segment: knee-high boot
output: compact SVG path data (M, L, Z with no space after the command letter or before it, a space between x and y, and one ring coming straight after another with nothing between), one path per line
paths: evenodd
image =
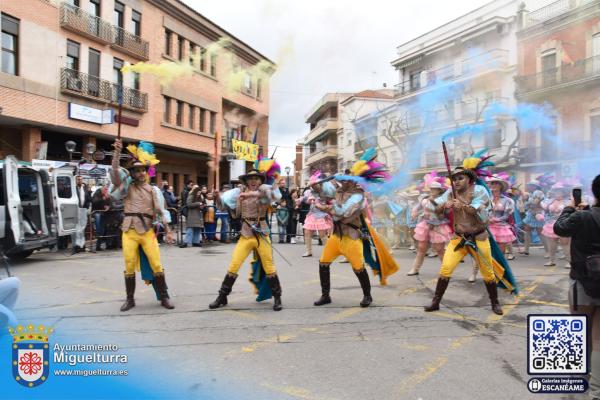
M315 306L319 306L331 303L330 292L330 264L319 264L319 274L322 293L321 297L316 301L314 303Z
M227 273L223 281L216 300L209 304L209 309L215 309L228 304L227 300L227 296L231 293L233 285L238 275L237 274Z
M371 288L369 276L365 267L358 272L354 271L360 283L363 293L363 298L359 305L362 307L368 307L372 302L371 292Z
M409 276L418 275L422 265L424 261L425 254L420 251L418 251L412 267L410 271L407 272L407 276Z
M478 270L479 270L479 267L477 263L475 261L474 264L472 268L472 272L469 278L468 277L468 282L472 282L471 283L475 282Z
M126 299L125 303L121 306L120 310L123 312L127 311L134 307L135 307L135 303L134 296L136 284L135 279L135 274L131 275L125 274L124 280L125 278L126 295Z
M503 311L499 303L498 299L498 295L496 282L493 280L490 282L484 282L491 302L491 307L493 312L498 315L503 315Z
M164 308L171 309L175 309L174 305L170 302L170 298L168 292L164 272L154 273L154 280L160 299L161 304Z
M282 310L281 295L282 291L278 277L275 273L272 275L267 277L274 299L273 310L278 311Z
M450 278L446 278L441 276L438 279L433 299L431 305L424 308L425 312L430 312L439 310L439 306L442 298L448 286Z

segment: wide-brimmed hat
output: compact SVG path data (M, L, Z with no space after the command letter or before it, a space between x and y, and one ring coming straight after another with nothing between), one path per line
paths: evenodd
M456 167L452 172L451 170L450 178L452 179L454 176L462 174L470 178L472 182L473 181L476 181L478 177L477 173L474 170L462 167Z
M261 183L265 183L266 179L266 175L262 173L255 169L253 169L244 175L239 176L239 180L246 184L248 178L255 177L259 177L257 178L261 179Z
M509 185L508 181L498 174L497 174L495 175L490 176L486 179L487 183L491 183L496 182L501 184L501 192L505 192L509 189Z

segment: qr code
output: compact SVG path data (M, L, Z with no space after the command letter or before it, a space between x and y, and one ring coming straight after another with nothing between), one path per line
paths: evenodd
M528 373L532 375L541 374L587 374L587 344L586 339L587 319L586 315L528 315Z

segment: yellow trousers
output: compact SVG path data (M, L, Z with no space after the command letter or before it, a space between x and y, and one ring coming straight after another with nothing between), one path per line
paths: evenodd
M319 262L325 264L331 264L337 257L341 255L345 256L355 271L359 271L364 268L363 245L361 239L352 239L345 235L340 239L339 235L333 234L327 241Z
M454 248L460 243L461 239L460 237L451 240L448 244L445 251L440 272L440 277L450 278L459 263L466 255L468 252L474 258L481 272L481 274L485 282L490 282L495 280L492 264L492 260L491 249L489 239L481 240L477 240L476 243L478 251L476 251L470 247L465 246L455 251Z
M141 246L148 259L151 268L154 274L163 272L163 268L160 259L159 245L153 230L149 230L143 234L139 234L135 229L130 229L122 234L122 246L125 263L125 271L126 275L132 275L140 269L140 263L139 246Z
M238 241L234 249L231 262L229 267L228 272L233 274L237 274L248 255L254 250L258 252L264 270L267 275L271 275L276 273L276 269L273 260L270 238L260 235L258 240L254 237L249 237L241 236Z

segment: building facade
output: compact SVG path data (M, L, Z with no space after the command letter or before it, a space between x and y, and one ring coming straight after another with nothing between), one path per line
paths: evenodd
M338 136L342 127L340 115L340 102L351 96L351 93L327 93L316 103L306 116L306 123L310 125L310 131L304 138L304 161L302 178L301 180L303 185L308 181L308 177L316 170L326 173L333 173L337 172L338 146Z
M227 157L234 131L241 140L252 140L266 149L268 137L269 93L268 80L248 74L240 86L232 88L226 79L239 69L246 70L262 61L271 62L261 54L178 0L71 0L67 1L9 0L0 3L2 39L2 68L0 72L0 152L3 157L11 153L26 161L37 158L68 160L65 141L76 142L74 157L89 157L92 146L109 154L118 129L117 105L122 100L121 134L125 142L149 141L155 144L160 162L157 179L169 181L179 193L187 179L211 185L229 180ZM169 81L151 74L121 73L121 67L142 61L157 64L170 61L192 65L193 73ZM225 37L231 39L225 50L211 52L212 44Z
M572 0L560 0L531 12L523 8L520 12L521 29L518 34L519 46L519 66L516 91L519 101L551 105L549 112L554 120L554 126L522 135L520 149L521 165L528 177L543 172L553 172L562 177L585 175L587 171L597 174L600 158L600 1Z

